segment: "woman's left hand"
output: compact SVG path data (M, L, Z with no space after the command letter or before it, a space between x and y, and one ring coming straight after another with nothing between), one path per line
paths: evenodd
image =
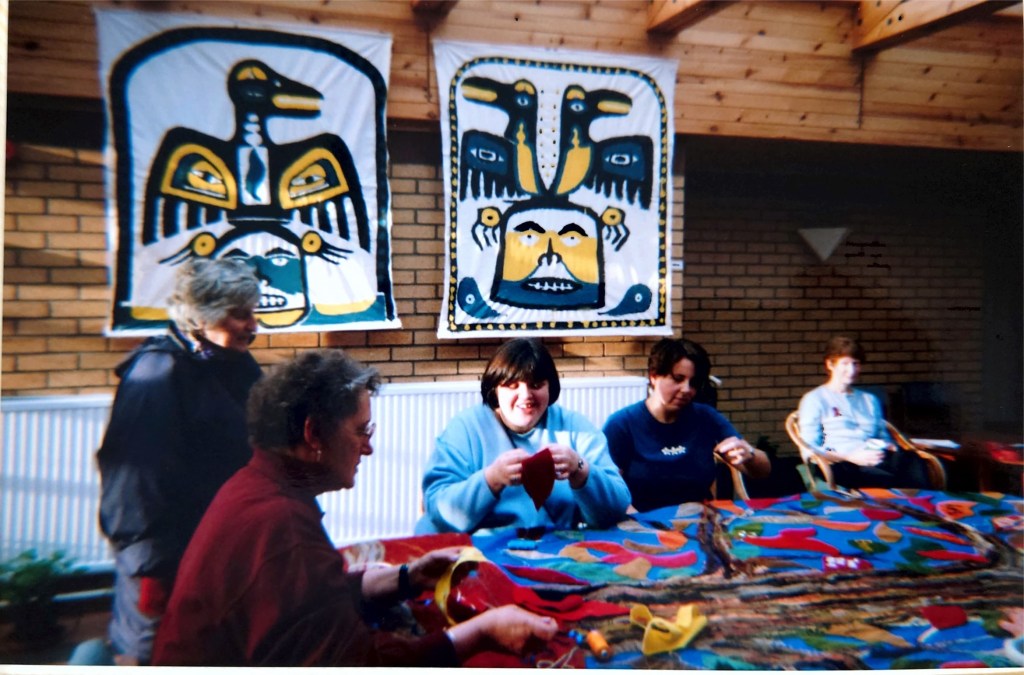
M714 452L721 456L728 464L735 467L739 467L751 460L755 454L755 450L749 443L742 439L737 437L731 437L722 441L715 447Z
M457 561L464 547L460 546L455 546L431 551L408 564L410 582L414 589L421 590L433 589L438 581L452 564Z
M577 452L568 446L560 444L545 445L541 450L547 449L551 453L554 465L555 475L556 480L569 480L571 486L575 488L582 486L589 472L589 466Z

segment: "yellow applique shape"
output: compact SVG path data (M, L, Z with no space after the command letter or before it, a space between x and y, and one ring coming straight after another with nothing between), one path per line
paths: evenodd
M435 587L435 601L438 607L450 625L455 625L456 621L448 615L447 606L452 584L452 578L456 569L463 564L477 564L481 562L486 562L486 558L480 550L474 547L466 547L461 552L459 557L445 572L438 581Z
M855 638L870 643L884 643L899 648L908 648L912 646L907 640L883 629L861 621L853 621L846 624L833 625L825 634Z
M644 635L642 643L642 653L647 656L683 648L707 625L707 619L694 604L683 605L679 607L675 622L659 617L654 617L647 606L640 604L633 604L630 613L630 622L644 628Z

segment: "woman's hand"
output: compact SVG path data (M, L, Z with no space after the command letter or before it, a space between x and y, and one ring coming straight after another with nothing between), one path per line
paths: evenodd
M753 478L765 478L771 474L771 461L766 453L752 446L746 441L737 437L731 437L722 441L715 447L714 452L719 454L724 461L742 473Z
M885 450L881 448L876 448L865 446L861 448L841 455L840 456L842 460L861 466L869 467L876 466L883 461L885 454Z
M554 637L558 629L555 619L538 615L514 605L507 605L487 611L448 629L459 659L463 660L482 650L496 646L503 650L519 654L532 647L531 642L545 642Z
M531 455L522 449L513 449L500 454L484 471L484 477L492 492L497 496L505 487L522 484L522 462Z
M568 480L572 488L578 489L584 485L589 475L589 465L575 450L568 446L560 444L551 444L541 447L540 451L546 449L550 451L554 464L555 476L556 480Z
M460 546L455 546L431 551L408 564L409 574L409 580L414 590L420 591L433 589L439 580L451 565L457 561L464 547Z
M749 443L742 439L737 437L729 437L716 445L713 451L719 455L730 465L738 468L750 461L755 456L756 450Z

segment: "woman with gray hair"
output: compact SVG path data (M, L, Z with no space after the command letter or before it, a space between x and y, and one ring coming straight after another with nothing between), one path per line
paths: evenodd
M490 609L447 629L407 638L369 627L384 608L433 588L459 555L460 547L442 548L399 567L377 567L358 572L346 571L344 559L327 537L315 497L323 492L353 488L360 460L373 454L371 400L380 383L377 372L337 350L307 352L279 367L255 387L249 402L249 432L254 451L249 464L229 479L210 505L186 550L164 620L159 629L153 659L154 665L227 666L454 666L483 648L521 651L556 634L557 622L512 605Z
M251 453L246 437L245 408L250 388L261 377L261 369L248 350L257 330L254 312L260 297L259 282L249 267L241 261L224 259L195 261L180 270L170 301L171 326L167 335L148 338L114 370L120 380L106 432L97 456L101 479L100 526L115 550L115 588L109 639L117 663L146 664L150 659L152 644L183 551L210 501L223 483L249 460Z

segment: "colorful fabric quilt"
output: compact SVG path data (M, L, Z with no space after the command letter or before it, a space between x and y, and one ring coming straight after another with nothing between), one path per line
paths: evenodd
M606 611L593 616L576 614L560 621L564 635L541 652L519 658L496 654L476 659L473 665L742 670L831 670L1018 667L1024 624L1024 500L1011 495L866 489L856 493L832 492L793 495L776 499L685 504L632 515L613 529L513 533L472 538L473 545L506 574L510 584L529 589L548 602L594 603ZM624 613L637 609L667 628L689 611L707 620L680 648L644 655L645 630ZM608 644L610 656L601 661L583 637L595 629ZM621 605L624 614L609 615L608 603Z

